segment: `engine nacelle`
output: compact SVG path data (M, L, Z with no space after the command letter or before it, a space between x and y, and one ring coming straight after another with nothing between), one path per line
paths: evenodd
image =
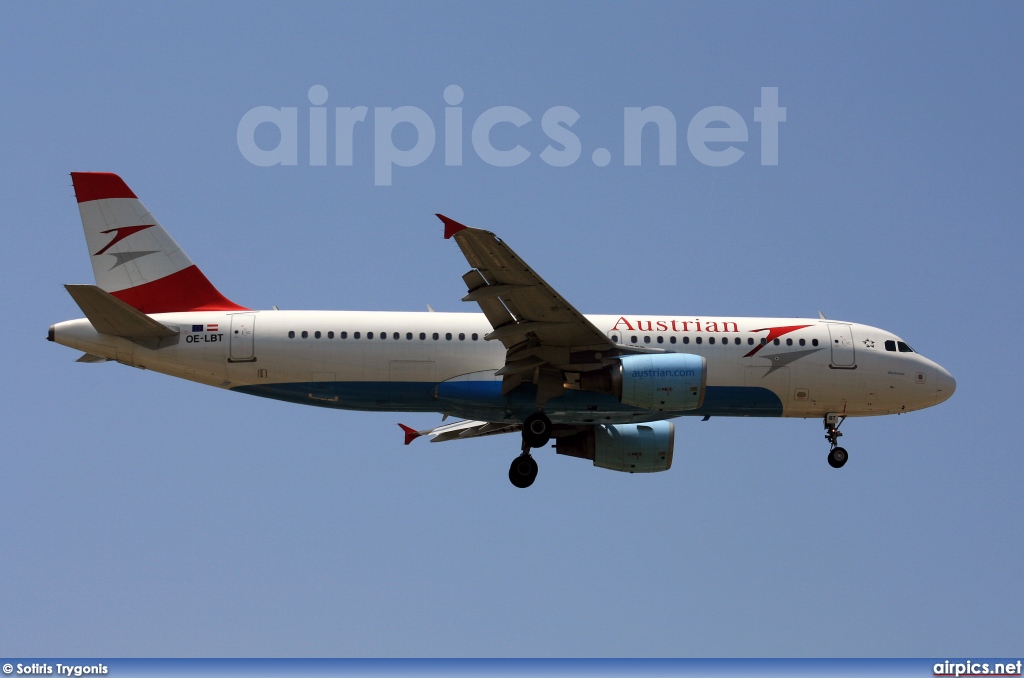
M691 354L671 354L662 354L626 356L620 359L622 370L622 403L657 411L682 411L700 408L703 400L706 380L706 358Z
M580 375L580 389L616 395L622 403L654 411L686 411L699 408L703 402L706 384L706 359L702 356L680 353L668 353L624 356L615 364L597 371L585 372Z
M672 464L674 444L674 426L672 422L660 421L643 424L598 425L580 433L556 439L555 449L558 454L592 460L597 467L623 472L636 473L656 472L668 470Z

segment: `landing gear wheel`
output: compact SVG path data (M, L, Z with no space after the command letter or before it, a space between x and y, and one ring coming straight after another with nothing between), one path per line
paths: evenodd
M526 418L523 424L522 432L524 444L531 448L539 448L545 446L550 439L552 427L551 421L544 413L539 411L532 414Z
M845 420L847 416L836 413L828 413L824 419L825 437L830 445L830 452L828 456L828 463L833 468L841 468L846 462L848 458L847 451L842 447L838 446L838 439L844 434L838 429Z
M538 472L538 465L531 455L524 453L513 460L509 470L509 478L511 483L516 487L522 489L526 488L533 484Z
M828 463L833 468L842 468L848 459L847 451L842 447L837 446L831 450L828 456Z

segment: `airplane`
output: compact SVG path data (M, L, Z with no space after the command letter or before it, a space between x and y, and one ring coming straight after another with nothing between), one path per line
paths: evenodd
M509 479L517 489L532 486L539 469L531 451L554 441L555 453L590 460L596 467L630 473L661 472L672 467L675 417L693 416L822 418L830 467L842 468L849 455L838 443L845 418L911 412L944 402L957 385L949 372L888 331L862 324L824 318L776 318L670 315L583 315L493 233L466 226L439 213L445 239L454 240L469 263L464 301L478 305L480 313L253 310L236 304L220 293L117 174L73 171L72 178L96 283L64 286L86 317L50 325L47 339L84 352L77 362L116 362L246 394L320 407L370 411L438 413L458 420L421 431L400 423L407 445L422 436L437 442L519 432L523 443L509 470Z

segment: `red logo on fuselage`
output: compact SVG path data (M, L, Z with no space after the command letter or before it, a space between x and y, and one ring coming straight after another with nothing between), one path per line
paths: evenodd
M631 323L626 317L620 317L610 331L620 331L620 325L624 325L625 329L630 331L673 332L686 332L690 331L714 333L725 332L739 332L736 321L723 321L719 320L711 321L666 319L668 320L635 320Z
M704 333L739 333L738 325L735 321L715 320L679 320L675 319L657 320L636 320L632 321L620 316L610 331L622 331L623 327L627 331L654 332L688 332L692 331ZM803 325L772 327L748 330L752 332L768 331L769 335L743 357L751 357L760 351L765 345L786 334L811 326L809 323Z
M794 331L812 326L810 325L798 325L796 326L789 326L766 328L752 330L753 332L768 331L769 333L762 343L759 344L753 349L743 357L751 357L759 351L770 342L777 338Z

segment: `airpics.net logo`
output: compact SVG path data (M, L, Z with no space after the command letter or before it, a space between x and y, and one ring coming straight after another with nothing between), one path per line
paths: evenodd
M391 186L396 168L411 168L423 164L434 152L438 142L437 126L430 114L417 106L373 107L371 126L369 106L325 106L330 95L323 85L313 85L308 91L308 150L309 166L328 166L329 156L328 134L329 118L333 117L333 166L354 166L356 136L373 133L374 185ZM492 140L492 130L507 139L508 132L537 122L522 108L506 105L471 113L462 106L466 93L455 83L442 92L445 105L440 113L444 166L463 166L467 124L471 151L484 163L501 169L525 164L536 154L541 162L553 167L569 167L580 161L585 146L573 128L582 115L569 106L552 106L541 114L539 125L548 142L544 149L531 151L515 141L499 149ZM243 115L237 126L237 145L244 159L259 167L297 166L299 157L299 107L254 106ZM708 106L691 116L685 131L688 150L696 161L710 167L727 167L740 161L748 151L736 145L748 143L749 131L747 120L739 112L726 106ZM645 133L657 135L657 165L674 167L677 163L677 118L667 107L656 106L624 106L622 116L621 164L628 167L644 165L642 137ZM778 87L762 87L760 105L753 108L752 122L760 127L760 165L779 165L779 124L786 121L786 108L778 106ZM607 167L614 159L612 151L602 146L590 150L590 159L596 167ZM258 139L276 138L276 146L258 143ZM412 143L395 144L396 129L403 141L414 139ZM258 132L263 126L273 128L269 134ZM470 124L464 119L475 115Z

